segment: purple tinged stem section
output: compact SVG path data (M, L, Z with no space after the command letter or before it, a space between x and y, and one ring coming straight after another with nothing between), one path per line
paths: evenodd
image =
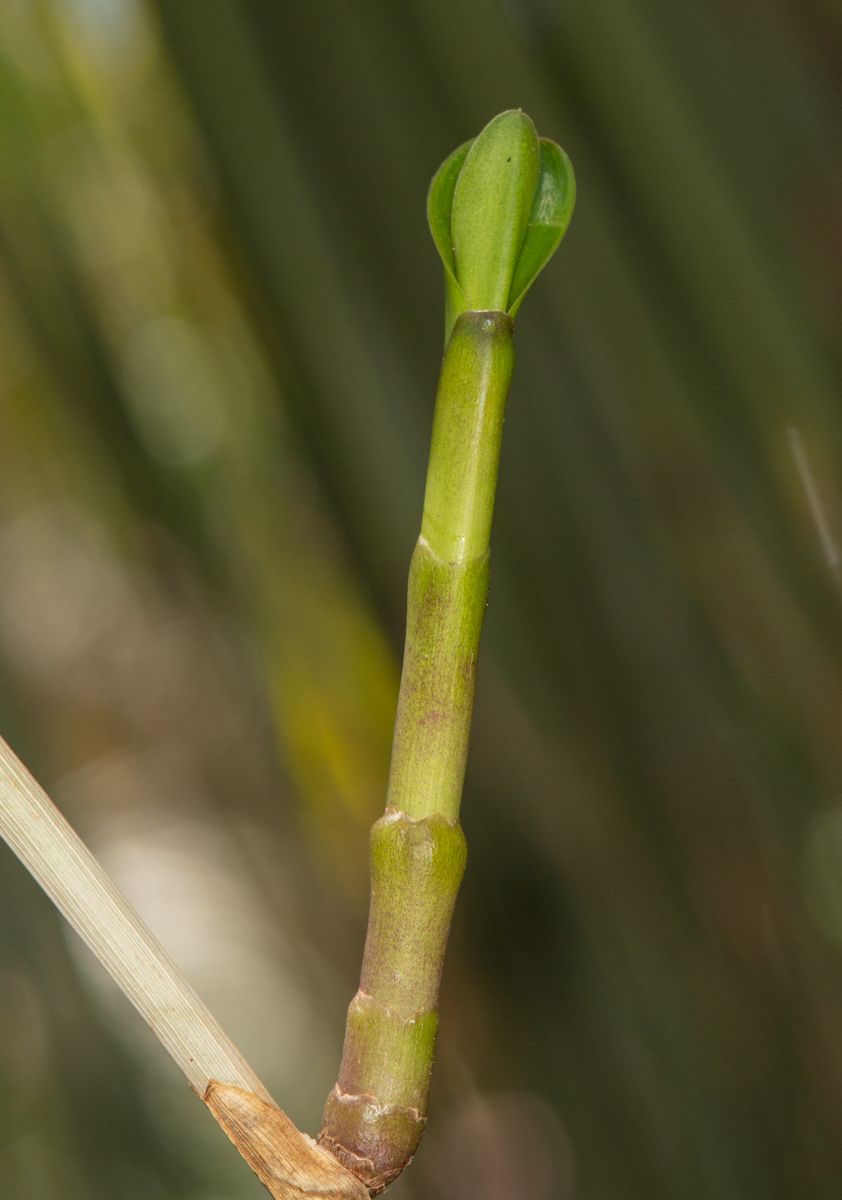
M374 1195L383 1189L410 1161L423 1131L435 1045L439 982L453 908L467 857L462 827L437 814L417 820L390 808L372 829L371 850L372 885L369 924L360 987L349 1008L344 1051L337 1083L328 1099L320 1141L329 1147L340 1161L359 1175Z
M459 817L476 681L477 656L489 585L489 554L467 563L446 563L437 558L423 539L419 539L410 567L407 631L403 673L397 710L387 804L416 818L439 814L454 822Z

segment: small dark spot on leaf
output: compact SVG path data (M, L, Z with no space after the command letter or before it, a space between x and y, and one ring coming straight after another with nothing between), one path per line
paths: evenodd
M507 160L507 162L511 162L511 155Z

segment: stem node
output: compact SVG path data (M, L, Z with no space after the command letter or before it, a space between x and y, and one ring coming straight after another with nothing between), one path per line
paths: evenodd
M442 965L453 908L466 861L465 841L460 825L438 814L416 819L401 811L390 809L371 829L371 908L360 988L349 1007L344 1051L337 1083L327 1100L320 1141L376 1195L410 1162L423 1132L438 1022L437 1004Z

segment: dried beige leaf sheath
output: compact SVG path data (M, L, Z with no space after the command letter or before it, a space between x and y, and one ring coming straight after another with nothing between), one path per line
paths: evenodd
M369 1193L363 1183L313 1140L299 1131L282 1110L249 1092L211 1080L203 1099L230 1139L276 1200L303 1200L308 1197L323 1200L369 1200Z

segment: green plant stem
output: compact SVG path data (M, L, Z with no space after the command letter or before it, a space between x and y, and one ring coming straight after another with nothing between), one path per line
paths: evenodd
M345 1045L338 1081L328 1098L320 1140L376 1194L401 1172L410 1160L423 1132L435 1044L439 984L452 913L466 858L464 837L458 821L475 688L477 657L489 583L489 540L505 406L513 365L512 320L499 311L468 311L458 317L446 349L437 397L421 534L410 565L406 643L385 816L373 826L371 844L371 905L360 987L349 1008Z
M454 822L459 814L473 703L477 656L489 585L489 541L505 407L513 366L512 322L502 312L466 312L457 321L446 350L436 404L421 534L410 565L406 648L396 722L387 805L419 819L437 813Z

